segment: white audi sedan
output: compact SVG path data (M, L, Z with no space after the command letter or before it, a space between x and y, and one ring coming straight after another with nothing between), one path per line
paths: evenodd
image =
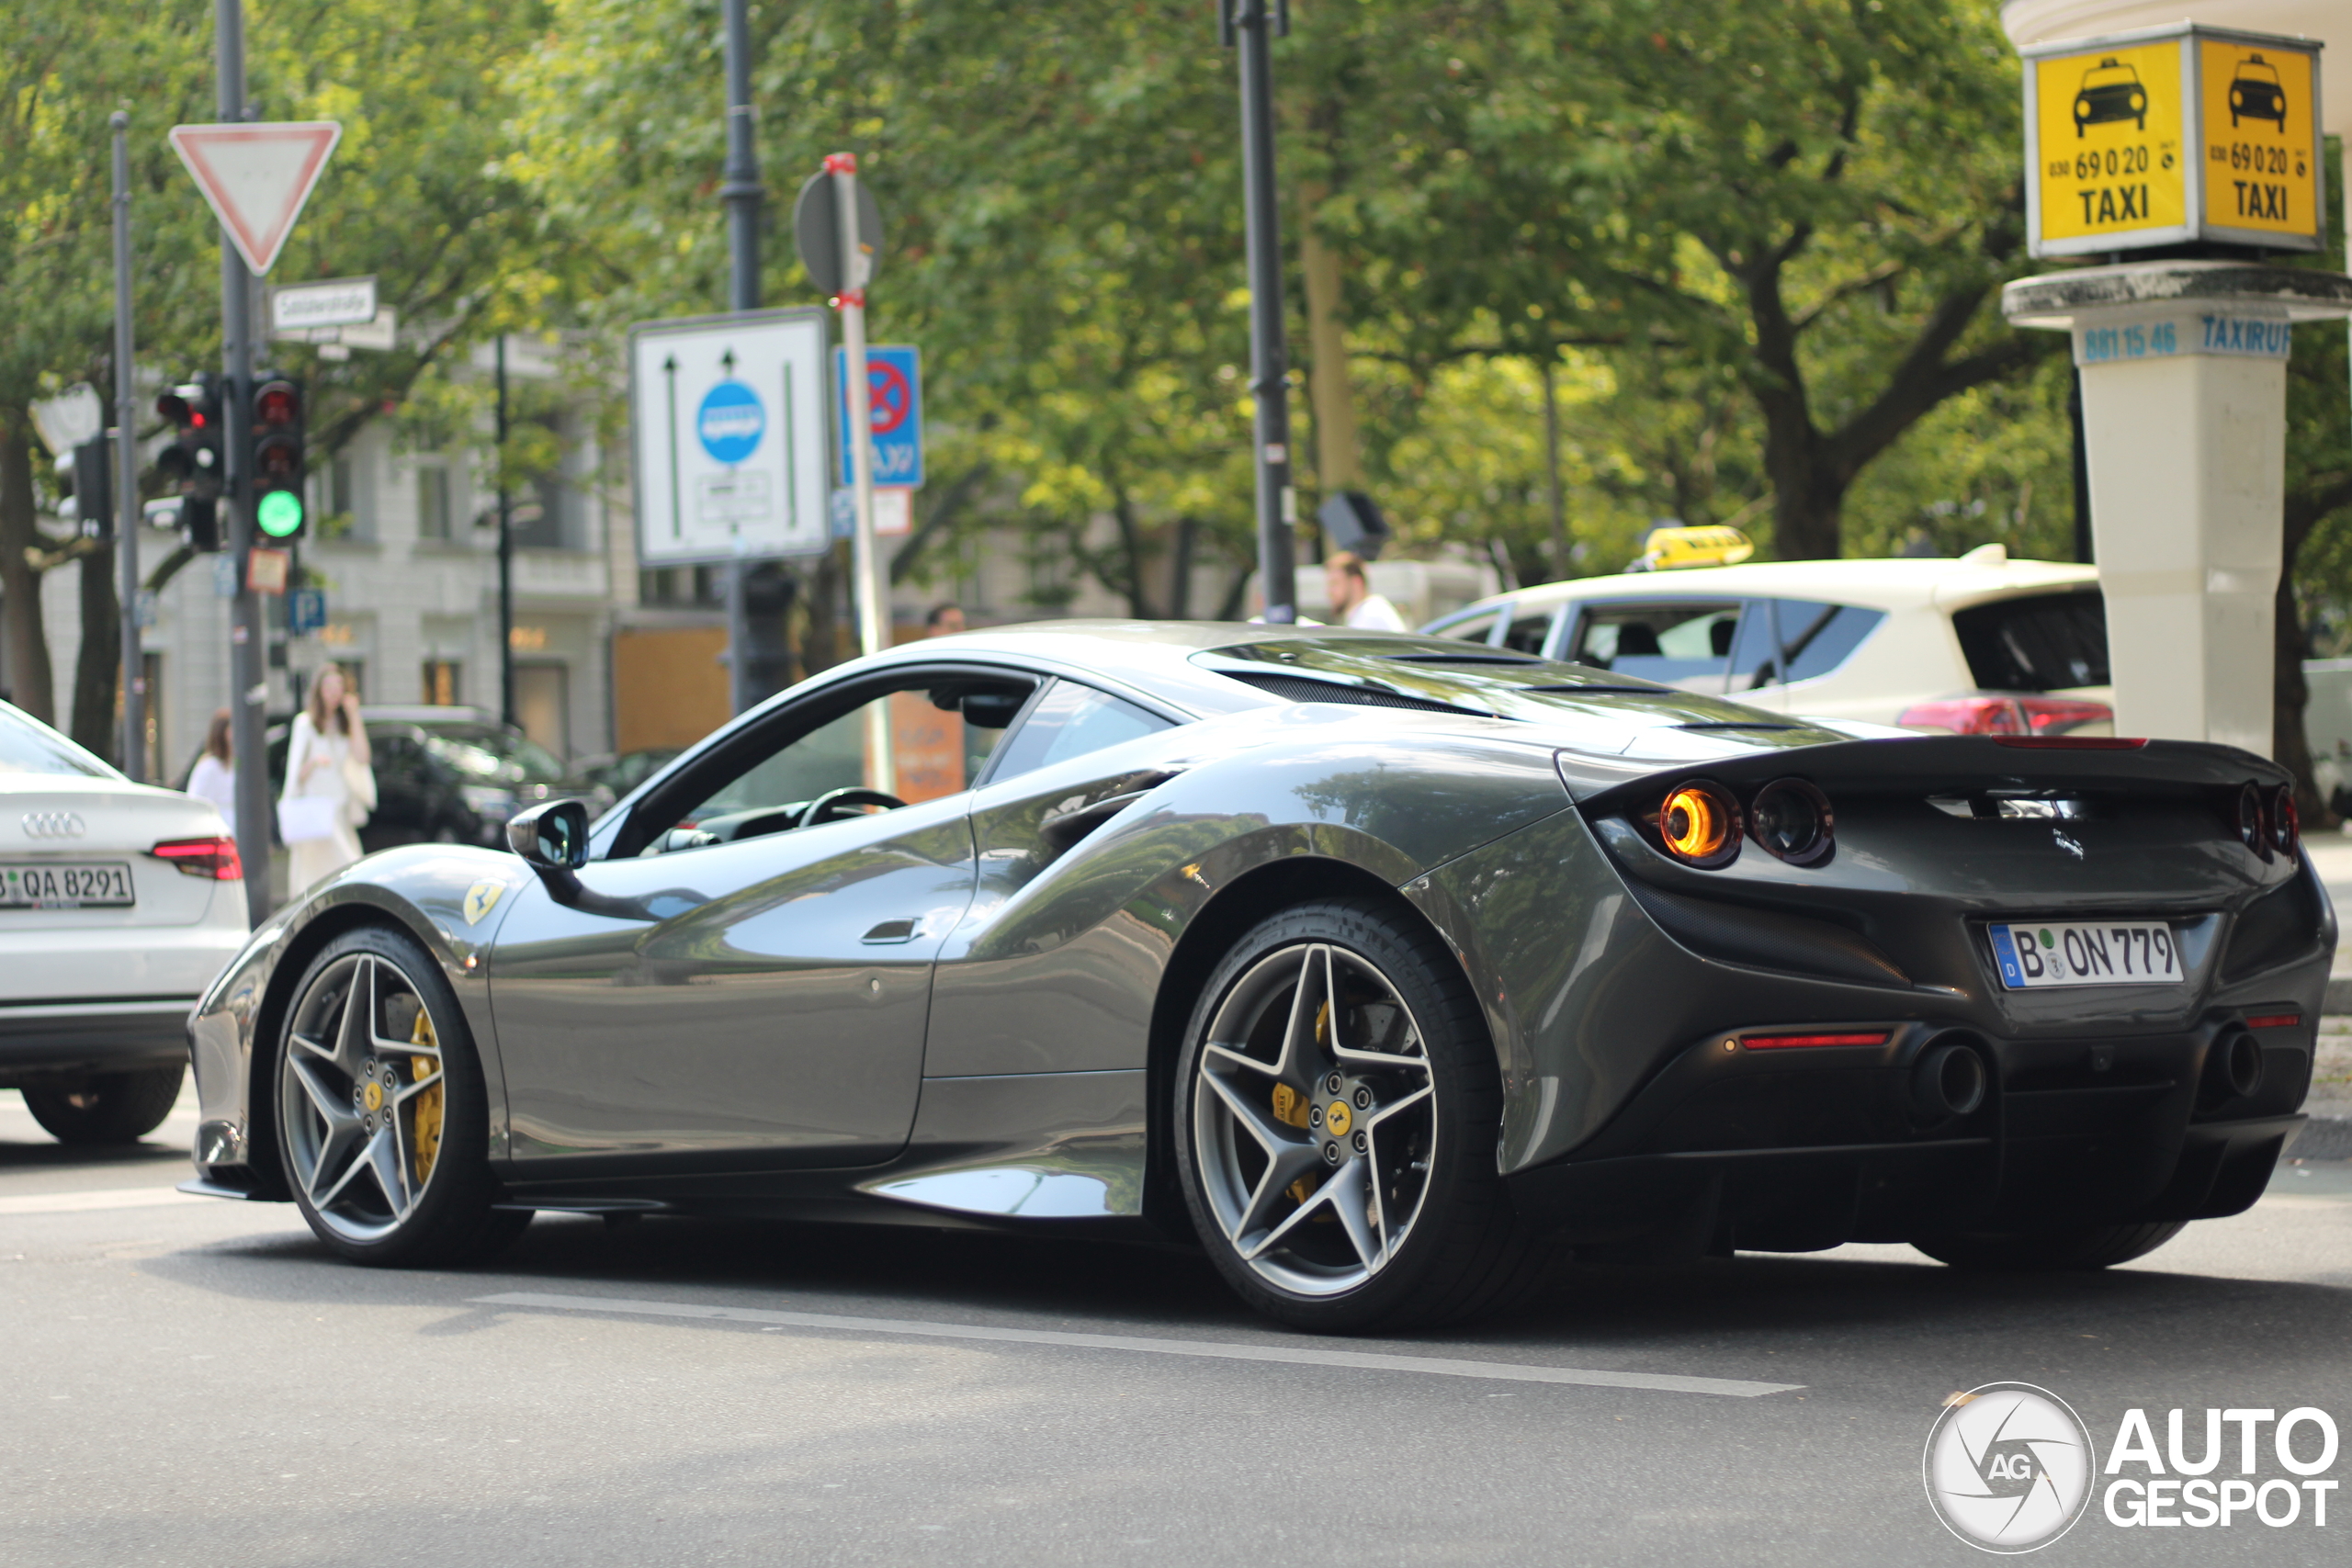
M1860 558L1707 566L1555 581L1492 597L1423 626L1424 632L1593 666L1795 715L1967 734L2111 735L2113 717L2102 601L2096 567L2010 558L1997 544L1951 558Z
M39 1123L69 1145L133 1143L161 1123L176 1100L187 1059L186 1017L216 972L243 945L248 931L240 855L217 808L180 792L136 784L49 727L0 702L0 1089L17 1088Z

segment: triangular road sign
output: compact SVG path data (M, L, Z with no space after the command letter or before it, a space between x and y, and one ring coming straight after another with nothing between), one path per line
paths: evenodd
M266 122L177 126L169 132L170 142L190 172L248 266L257 275L269 272L341 134L338 122Z

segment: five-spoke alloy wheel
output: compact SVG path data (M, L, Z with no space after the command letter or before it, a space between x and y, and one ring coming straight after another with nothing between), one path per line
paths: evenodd
M1498 1074L1484 1024L1457 962L1409 912L1349 900L1305 905L1266 921L1231 948L1196 1009L1178 1079L1176 1154L1195 1226L1221 1271L1260 1309L1299 1326L1340 1333L1445 1321L1497 1304L1533 1275L1534 1255L1495 1173L1492 1152L1500 1101Z
M315 1235L346 1258L387 1264L435 1264L466 1260L518 1234L530 1216L494 1212L486 1156L486 1099L481 1073L455 997L430 956L403 933L370 926L340 936L314 958L293 995L277 1058L279 1134L288 1182Z

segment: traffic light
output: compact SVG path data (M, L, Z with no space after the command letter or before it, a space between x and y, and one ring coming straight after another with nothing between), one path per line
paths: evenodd
M306 525L303 401L301 383L288 378L264 372L257 376L252 400L252 420L254 524L259 536L275 542L301 536Z
M70 514L79 521L81 534L89 538L111 537L114 523L111 441L104 433L80 443L55 460L59 487L73 509Z
M165 391L157 399L157 412L179 429L175 441L158 455L157 470L180 497L180 526L186 543L198 551L213 551L221 548L217 503L225 483L224 420L219 377L208 370Z

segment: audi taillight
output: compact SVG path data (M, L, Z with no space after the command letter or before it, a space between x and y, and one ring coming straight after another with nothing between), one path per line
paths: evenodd
M175 866L184 875L220 881L241 881L243 874L242 861L234 840L224 835L158 842L146 852Z

